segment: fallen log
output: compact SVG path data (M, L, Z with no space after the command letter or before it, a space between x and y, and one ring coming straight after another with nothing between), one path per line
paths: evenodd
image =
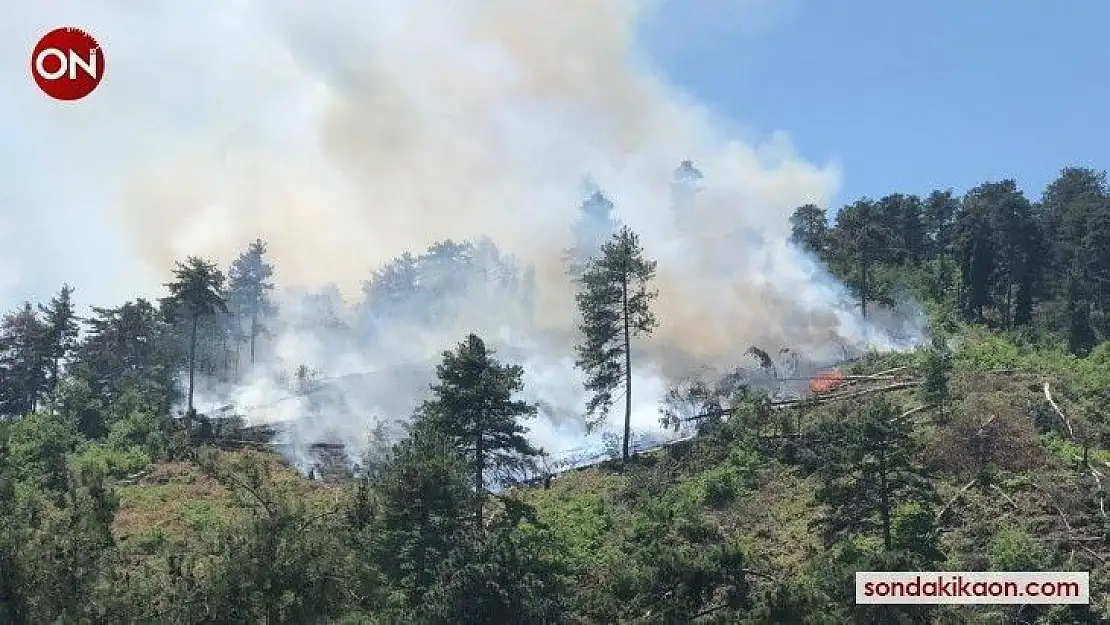
M957 501L978 481L974 479L964 485L941 509L936 516L938 522L951 507Z
M817 403L849 399L881 392L900 390L916 387L921 385L924 381L918 380L902 382L850 392L819 395L813 397L794 400L786 400L771 403L772 407L787 407L805 404L812 402Z
M855 391L830 394L817 394L797 399L780 400L770 402L766 405L773 410L822 404L827 402L857 398L875 393L913 388L924 383L920 380L902 382ZM708 418L730 415L735 412L735 408L724 408L682 418L682 422L696 421Z
M1055 412L1065 425L1070 437L1074 438L1074 431L1071 422L1055 401L1050 390L1050 382L1044 382L1043 389L1044 395L1046 399Z
M899 420L905 419L919 412L929 409L933 407L932 405L926 404L908 410L904 412L899 416Z

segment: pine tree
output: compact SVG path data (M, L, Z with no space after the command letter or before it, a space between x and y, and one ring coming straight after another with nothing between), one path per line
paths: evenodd
M409 438L395 446L392 459L375 486L380 498L380 541L376 557L381 563L386 576L406 593L411 604L417 606L423 594L435 583L437 566L450 552L461 536L474 526L466 522L473 508L475 495L467 485L467 468L463 460L453 450L453 441L444 438L432 429L418 426Z
M1073 354L1081 356L1086 355L1097 342L1091 323L1089 299L1084 287L1085 283L1082 268L1076 267L1068 274L1065 290L1065 307L1068 325L1067 341L1069 351Z
M51 354L45 350L48 327L39 317L31 304L27 302L18 311L5 315L0 321L0 416L19 417L34 411L48 387L50 360Z
M272 316L276 311L271 295L274 285L271 280L274 272L272 265L264 260L267 249L265 241L257 239L233 262L228 273L228 293L227 300L238 321L244 320L248 323L245 338L249 348L249 363L254 364L256 360L256 341L259 334L265 330L264 319Z
M889 259L897 264L917 263L924 259L926 252L926 231L923 219L923 206L920 198L914 195L892 194L879 199L875 206L875 217L890 229L890 248L887 252Z
M960 220L956 225L955 241L954 246L961 273L963 289L961 296L962 309L965 316L974 321L982 321L985 307L992 303L991 278L995 273L997 251L991 233L990 217L986 206L969 193L964 199Z
M164 299L165 309L172 317L180 310L184 311L190 324L189 337L189 374L187 404L187 415L194 415L193 405L195 380L198 330L200 318L220 312L227 313L229 308L221 295L225 279L223 274L214 263L195 257L188 257L184 263L178 262L174 273L175 281L165 284L171 295Z
M1032 295L1032 279L1035 274L1032 255L1038 236L1032 220L1032 207L1013 179L1000 182L983 185L974 190L980 202L987 202L996 258L992 281L996 294L994 298L1003 327L1027 324L1031 319Z
M420 609L427 623L466 623L470 625L499 625L507 623L548 623L563 622L563 589L559 575L560 571L543 551L542 544L530 535L518 531L514 524L497 523L488 534L458 541L441 569L436 583L424 597Z
M1047 186L1042 197L1041 223L1043 232L1050 243L1048 258L1050 285L1055 285L1052 294L1065 297L1069 274L1077 262L1087 257L1083 242L1091 229L1089 220L1101 210L1107 210L1110 196L1106 173L1079 167L1063 168L1058 178Z
M591 395L587 405L587 426L594 428L604 419L612 405L614 391L623 384L625 399L625 413L622 458L627 463L631 433L631 337L650 333L658 323L649 306L657 294L648 287L655 274L656 262L646 260L637 235L629 227L625 227L602 247L600 257L588 263L579 280L580 290L576 298L582 319L579 328L583 336L582 342L575 347L578 357L576 364L587 374L586 389Z
M94 307L92 316L86 320L87 332L77 348L73 369L92 389L96 397L106 404L113 403L129 392L135 393L158 412L166 412L178 397L173 375L184 360L171 333L172 328L163 320L157 309L145 300L139 299L115 308Z
M593 182L587 182L586 186L588 195L580 206L580 211L573 227L573 242L571 248L567 250L565 255L568 265L568 273L573 277L581 276L588 262L599 255L605 242L619 230L621 223L613 216L614 204Z
M940 258L950 255L953 237L953 230L961 208L959 200L954 196L952 190L948 189L944 191L934 191L925 199L923 209L923 219L931 258Z
M945 418L945 405L950 396L949 382L952 369L951 355L943 332L937 331L932 338L931 349L926 351L923 365L924 383L921 388L921 397L925 404L936 407L939 421L943 422Z
M39 306L45 328L45 351L49 361L49 375L47 381L47 390L53 390L58 384L63 363L75 350L79 333L79 326L71 296L75 290L68 285L63 285L58 294L51 299L49 306Z
M478 524L482 523L481 510L487 483L491 478L504 479L513 471L534 469L533 460L540 452L531 445L525 437L527 430L518 420L538 414L536 406L513 398L523 387L521 366L499 363L478 335L470 334L454 351L444 352L442 364L436 367L437 382L432 387L433 396L420 406L418 423L448 440L467 463L478 498Z
M825 251L829 234L826 211L813 204L807 204L796 209L790 218L791 232L791 242L805 250L820 257Z
M901 504L914 501L924 504L932 503L934 498L929 484L915 460L918 447L913 438L911 424L905 419L900 419L897 411L887 399L881 396L863 405L857 414L839 414L837 420L825 423L822 429L826 452L820 475L821 482L816 499L830 508L825 521L828 538L838 538L851 534L877 532L882 539L886 550L892 550L893 512Z
M848 277L847 282L856 292L859 298L861 317L868 318L868 303L874 299L872 274L876 265L882 262L889 253L889 234L881 223L881 215L877 210L874 202L867 198L845 207L837 214L835 247L838 256L830 259Z
M1110 313L1110 197L1102 203L1090 219L1087 234L1084 241L1084 247L1088 251L1086 256L1091 266L1093 298L1100 311L1105 315Z

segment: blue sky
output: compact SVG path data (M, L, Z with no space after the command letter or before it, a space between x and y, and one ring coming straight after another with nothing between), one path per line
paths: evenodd
M689 38L677 41L654 37L655 55L675 82L757 132L787 131L801 155L818 163L838 158L844 173L840 202L897 191L923 194L936 187L964 190L986 180L1013 177L1035 199L1063 166L1074 164L1106 169L1110 158L1110 3L1093 1L1051 2L1041 0L892 2L875 0L789 0L752 9L760 17L751 28L725 40ZM659 19L682 19L680 2L671 2Z

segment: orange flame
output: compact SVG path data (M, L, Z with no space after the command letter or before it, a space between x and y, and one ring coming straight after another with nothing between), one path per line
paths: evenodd
M833 389L845 380L845 374L841 371L836 369L817 373L810 381L810 391L816 393L822 393L827 392Z

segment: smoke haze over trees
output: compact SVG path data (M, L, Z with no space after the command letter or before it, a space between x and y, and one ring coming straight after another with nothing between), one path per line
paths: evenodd
M694 409L666 413L678 421L715 409L693 440L653 454L634 454L620 466L541 480L543 488L486 490L545 461L536 447L556 421L583 423L583 388L534 354L554 353L571 335L532 324L528 270L489 241L439 243L420 255L404 255L368 277L363 300L348 302L336 288L284 295L253 309L223 288L221 269L197 257L177 265L171 296L160 309L141 297L113 308L94 308L75 339L72 307L80 288L63 287L47 304L16 307L0 320L0 522L0 617L12 622L95 621L228 622L244 617L272 622L513 622L612 622L658 615L677 622L712 614L726 622L793 622L816 613L837 624L912 617L938 623L966 613L924 606L859 607L843 591L854 570L1044 570L1064 566L1092 570L1092 593L1107 588L1096 533L1101 508L1097 466L1106 453L1107 325L1099 294L1098 225L1110 202L1098 172L1067 168L1040 201L1026 200L1013 182L988 183L959 198L944 192L854 202L829 225L822 208L802 204L791 220L794 241L849 284L844 313L864 298L874 320L892 312L887 304L919 299L932 318L932 343L913 352L870 353L859 366L920 371L921 383L889 395L780 409L744 369L656 392L639 425L660 419L659 400ZM174 418L187 401L189 365L197 366L199 397L219 391L242 407L253 392L259 414L297 417L277 446L310 477L319 469L282 442L348 436L363 471L343 487L304 479L252 451L217 452L203 444L244 445L216 403L199 403L196 421ZM239 288L257 295L283 274L256 239L229 271ZM745 356L782 385L806 370L805 354L750 346ZM503 333L488 342L472 333L426 365L439 333L491 320L484 298L498 303ZM1098 606L1030 610L1035 622L1099 622ZM242 344L252 309L265 319L252 366ZM636 238L627 231L600 249L602 261ZM149 497L161 508L185 506L172 520L155 520ZM559 405L559 389L578 399L580 410ZM1070 543L1089 549L1064 562ZM995 507L1015 509L1003 525ZM428 338L415 350L400 338ZM161 499L185 487L186 500ZM389 416L411 420L392 430ZM1070 184L1086 191L1059 197ZM383 370L362 371L374 357ZM1009 227L982 229L981 219ZM424 399L414 415L407 399Z
M1110 193L1104 172L1069 166L1036 198L1015 179L987 180L967 191L882 189L883 196L838 200L838 167L805 161L781 133L755 142L667 79L644 55L638 33L665 1L489 0L478 9L446 0L141 3L59 1L11 4L0 27L4 58L26 58L26 35L51 22L86 24L111 51L109 79L79 106L60 106L27 89L0 94L6 116L0 240L0 623L611 623L974 622L946 606L858 606L846 591L859 570L1090 570L1094 597L1110 592L1104 474L1110 459ZM1107 607L986 606L973 613L984 621L1107 622ZM748 20L759 3L719 2L686 10L718 25ZM554 473L618 448L622 463Z

